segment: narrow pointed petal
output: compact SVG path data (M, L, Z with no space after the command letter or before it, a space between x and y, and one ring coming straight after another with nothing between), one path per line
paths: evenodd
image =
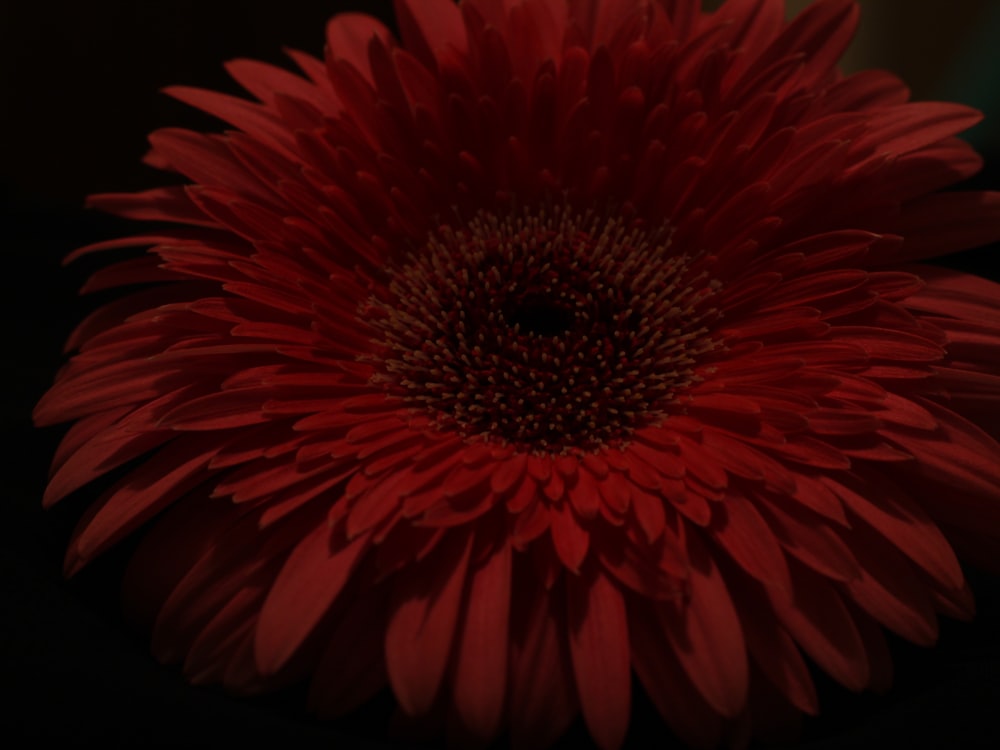
M516 747L547 748L566 728L579 710L573 687L572 668L564 635L565 609L533 580L520 588L525 591L524 599L512 602L514 624L510 654L509 700L512 742Z
M720 571L712 561L707 549L692 534L688 541L691 564L689 595L680 601L658 604L656 608L668 639L687 677L713 709L726 718L736 718L745 709L748 687L748 671L747 654L740 620Z
M588 728L601 750L616 750L623 744L630 713L630 662L627 617L622 593L601 572L567 579L567 603L570 650L580 703Z
M348 582L355 567L368 548L369 538L362 536L350 541L338 539L325 524L321 524L293 550L274 583L262 607L255 638L255 656L258 669L264 674L274 674L284 666L333 604Z
M455 630L462 601L472 541L471 535L454 535L427 563L434 567L420 573L413 571L396 584L385 639L386 662L390 683L403 710L414 716L425 713L436 698L454 647Z
M372 628L372 623L382 621L385 615L384 597L375 595L353 603L330 634L330 640L317 666L315 675L310 684L309 704L323 718L339 717L349 712L367 700L386 684L382 637L378 630Z
M498 731L506 692L508 638L510 619L511 587L511 548L505 544L478 569L469 574L469 593L458 647L453 687L456 710L463 723L479 740L490 741Z
M870 676L864 646L852 617L838 593L816 576L800 569L793 569L794 590L791 598L769 593L770 601L782 623L800 645L825 671L851 690L860 691L866 687Z
M434 67L440 54L449 52L452 48L461 52L466 48L466 36L459 9L456 5L445 0L395 0L396 14L404 43L429 67Z
M633 653L633 666L639 678L660 714L668 721L682 740L693 747L710 748L718 746L725 729L725 722L721 716L713 711L697 690L690 690L685 674L677 660L676 653L666 640L654 615L647 612L630 612L629 622Z

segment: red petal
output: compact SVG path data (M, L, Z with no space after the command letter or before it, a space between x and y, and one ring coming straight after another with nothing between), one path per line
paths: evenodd
M663 533L666 518L664 506L664 499L657 493L651 493L636 487L632 490L632 510L647 542L652 543Z
M553 544L560 559L569 570L577 572L586 557L591 536L576 517L569 503L559 502L548 510L551 537Z
M568 624L570 649L579 698L585 722L597 745L604 750L616 750L622 745L627 730L630 710L630 678L628 626L624 600L619 590L599 571L585 576L566 576Z
M873 115L868 133L858 140L858 147L874 147L879 154L903 154L923 149L951 136L971 128L983 119L983 115L975 109L956 104L941 102L919 102L884 108Z
M216 523L213 534L199 545L200 556L176 584L159 611L153 634L153 651L163 660L177 659L187 647L186 643L209 618L262 568L268 569L271 581L277 575L281 564L292 548L314 529L322 515L315 512L298 514L266 530L260 528L258 514L195 493L194 499L201 503L217 504L229 510Z
M785 550L814 570L833 580L848 581L858 577L860 573L858 564L853 555L850 547L837 536L827 524L826 519L816 516L790 502L775 499L762 504L770 521L769 525Z
M161 427L179 430L221 430L258 424L268 421L268 417L263 414L263 403L274 394L272 388L240 388L231 390L226 390L189 400L161 417L160 422Z
M162 155L172 167L199 185L207 187L216 187L227 190L239 185L239 195L265 201L269 199L270 193L233 155L220 137L213 138L189 131L175 128L159 130L150 135L150 141L157 153Z
M151 401L178 388L176 368L166 364L159 368L144 359L140 361L126 360L89 368L85 373L75 373L75 377L66 377L45 394L36 406L33 415L36 425L42 426L88 416L102 410Z
M501 495L520 481L525 474L527 459L527 453L515 453L506 460L499 462L492 472L490 481L492 490L496 495Z
M129 219L190 224L197 226L216 227L216 223L199 210L183 187L154 188L153 189L136 193L106 193L89 196L86 206L109 212ZM101 245L95 245L82 248L69 256L65 262L69 262L94 249L98 249Z
M842 504L835 493L817 478L799 474L795 478L796 488L790 495L793 499L805 507L842 526L847 526L848 522Z
M588 469L582 467L577 473L577 481L568 491L569 500L572 506L581 517L588 520L594 518L598 514L601 503L601 498L598 487L597 481Z
M288 130L274 114L259 104L216 92L184 86L171 86L162 91L168 95L214 116L234 126L240 130L275 146L280 146L284 154L293 155L294 142Z
M938 633L936 617L929 593L907 560L876 534L860 523L849 536L856 556L861 566L861 577L844 584L855 603L886 627L918 645L929 646L936 641Z
M617 471L611 470L597 485L602 498L609 507L618 513L623 513L628 510L631 498L632 484L625 476Z
M833 329L833 334L839 338L861 347L871 358L903 364L910 362L938 362L944 359L944 349L923 337L897 330L865 326L838 326Z
M541 750L554 742L566 729L576 714L577 706L571 686L572 676L564 635L564 623L561 608L537 582L521 579L516 589L520 593L512 605L516 613L510 662L511 669L509 697L512 747Z
M779 622L770 606L764 599L760 591L736 585L732 587L732 595L738 609L744 615L741 621L748 650L757 666L791 704L808 714L816 715L819 705L816 690L808 668L796 644Z
M433 70L445 54L451 54L451 49L464 54L467 47L466 32L461 13L457 5L447 0L395 0L395 14L404 46L420 59L427 67Z
M740 621L721 574L694 533L688 536L690 560L690 594L683 602L654 604L676 656L691 682L714 710L729 718L737 717L745 708L748 686L748 662Z
M746 626L748 644L756 662L787 700L800 710L811 715L816 715L820 709L815 686L808 668L792 638L781 627L775 627L758 617L749 617L755 624Z
M459 642L453 687L453 699L456 710L464 725L480 740L489 742L499 729L506 687L511 590L511 549L506 543L480 567L470 574L469 588L462 631Z
M553 515L545 503L534 498L518 516L511 534L512 543L520 550L526 549L528 544L540 536L549 528ZM534 483L527 479L524 484L530 488L534 494Z
M865 648L851 616L838 593L817 575L797 566L792 566L793 594L790 598L770 590L766 591L778 617L802 648L832 677L851 690L860 691L866 687L870 676Z
M358 563L368 549L369 537L362 536L350 541L337 541L334 533L325 522L321 523L296 546L284 564L263 605L255 637L254 650L257 667L265 675L275 674L292 658L342 592Z
M931 593L937 610L948 617L967 622L973 619L976 609L973 595L968 583L966 582L961 589L944 591L936 588ZM982 557L983 561L993 560L996 544L995 540L988 540L988 549Z
M227 502L207 500L202 494L192 493L165 512L143 538L128 564L122 584L124 607L129 619L151 629L157 614L165 601L180 581L221 535L226 535L239 516L239 510Z
M331 115L336 113L336 101L328 97L327 93L318 88L311 82L282 68L255 60L247 59L236 59L226 63L225 68L232 78L250 93L266 104L273 106L277 96L282 95L300 99Z
M169 504L189 491L203 479L202 473L208 463L219 449L217 436L211 436L211 440L187 440L168 445L128 476L98 503L90 507L79 523L67 550L65 563L67 575L72 575L90 560L144 523Z
M924 476L989 497L996 497L1000 490L1000 444L991 436L967 420L951 411L930 401L921 401L922 405L930 412L940 426L939 432L929 436L885 431L885 435L917 459L919 473Z
M765 54L770 60L782 57L792 52L801 52L806 54L805 67L802 76L817 79L827 75L840 58L853 36L859 19L859 8L853 0L820 0L811 4L789 24Z
M703 445L685 437L680 437L681 457L685 464L688 473L697 478L711 488L721 490L727 488L729 481L727 474L719 465L712 452Z
M719 746L725 726L723 720L704 700L698 691L692 689L672 647L668 645L657 618L650 612L644 612L637 607L629 611L630 637L632 641L633 668L659 712L684 742L693 747L714 748Z
M207 675L213 675L214 680L219 667L229 661L225 652L235 637L242 638L244 629L256 622L265 589L271 578L271 571L261 570L252 575L227 603L221 606L193 642L184 662L184 673L195 685L204 682ZM256 669L250 669L254 676L258 676Z
M718 505L719 512L718 521L711 528L712 539L728 553L742 569L763 583L777 587L785 591L791 590L788 566L782 547L766 522L750 501L737 495L731 495Z
M400 577L394 588L385 642L387 670L392 688L401 707L408 715L415 716L426 713L434 702L454 646L454 633L458 617L471 549L472 535L453 532L449 538L441 543L436 554L426 559L421 566Z
M974 275L954 270L921 265L911 267L914 273L927 282L925 287L905 300L904 305L907 309L913 309L937 315L976 321L985 321L994 319L1000 311L1000 284Z
M348 61L371 81L371 71L369 63L369 46L372 40L376 39L386 46L391 44L392 36L388 29L376 18L364 13L342 13L333 16L328 23L326 29L327 53L333 58Z
M900 497L898 489L884 481L872 481L866 486L853 483L849 486L824 477L821 481L837 494L848 508L867 523L893 545L902 551L917 565L948 589L961 588L963 581L962 571L954 552L943 535L930 518L911 501Z
M316 670L309 687L309 706L324 719L339 717L349 712L367 700L386 684L386 677L383 656L383 642L381 628L372 626L385 621L385 596L372 595L351 603L342 620L330 631L327 648L316 665Z
M252 620L243 626L229 649L228 658L222 678L222 685L228 690L238 694L249 695L258 694L267 688L267 683L255 672L253 656L253 639Z
M845 78L828 89L820 105L825 113L831 113L872 110L905 103L909 100L910 92L903 82L889 72L877 70L870 70L857 73Z
M113 469L152 450L174 435L170 432L135 429L137 425L148 424L144 419L136 419L144 409L140 409L130 414L126 407L95 415L77 422L65 438L53 463L54 472L43 495L43 507L48 508L75 490Z
M886 693L892 685L893 673L892 658L883 632L876 621L860 612L855 612L854 618L860 635L864 644L870 672L869 689L879 693Z

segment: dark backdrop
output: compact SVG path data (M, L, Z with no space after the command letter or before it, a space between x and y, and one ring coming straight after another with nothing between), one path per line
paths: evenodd
M344 722L322 725L302 711L300 690L264 699L241 700L185 684L177 668L160 666L149 657L145 635L131 631L118 616L117 588L125 551L113 552L70 583L59 575L62 553L70 531L88 497L71 500L47 514L39 506L46 470L61 430L32 430L29 413L62 361L61 344L73 326L96 301L78 299L75 293L93 264L60 268L60 258L76 246L127 232L122 222L82 210L86 193L139 189L163 183L165 177L139 164L148 131L168 125L215 129L217 124L156 92L174 83L238 92L221 69L222 61L241 56L282 63L282 45L320 53L325 19L337 9L364 9L388 19L389 0L355 3L309 0L286 2L100 0L93 2L13 2L0 5L0 238L3 250L3 390L5 496L0 502L0 555L3 589L0 599L0 675L8 696L0 701L0 742L13 748L47 739L128 747L270 742L290 747L408 746L385 738L390 705L386 698ZM973 625L944 621L940 646L930 651L892 640L897 670L896 687L886 696L853 696L821 679L824 716L806 723L801 748L865 747L951 748L1000 746L1000 733L993 712L1000 702L1000 593L996 579L971 570L981 612ZM952 264L987 273L993 272L986 250L952 259ZM656 728L649 706L638 700L635 726ZM996 186L999 154L987 154L989 168L978 183ZM584 735L578 726L562 746L579 747Z

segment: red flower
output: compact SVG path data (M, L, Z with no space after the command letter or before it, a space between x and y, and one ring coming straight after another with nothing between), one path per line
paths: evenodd
M920 645L935 641L938 614L969 617L973 604L953 549L988 559L1000 535L1000 447L992 434L1000 414L1000 286L920 261L1000 239L1000 196L940 190L978 171L979 157L955 136L980 118L962 105L908 103L905 86L882 71L844 77L833 67L854 32L858 7L848 0L819 0L788 24L780 0L731 0L711 14L693 0L397 0L400 42L373 18L348 13L330 21L325 62L293 52L300 75L242 59L227 67L256 102L184 87L169 93L231 124L224 136L165 129L153 134L149 162L187 177L186 186L93 198L93 206L170 228L87 248L151 247L149 253L98 272L89 288L154 283L96 312L72 337L76 354L36 410L38 424L74 421L56 457L46 505L121 466L129 469L81 521L66 558L70 574L154 518L126 576L126 602L150 628L157 657L182 661L189 678L252 693L310 676L312 706L324 717L349 711L388 682L405 715L440 714L455 739L489 739L508 728L515 745L547 745L580 713L601 748L618 748L628 727L632 670L666 720L685 741L709 746L786 710L818 711L806 657L853 691L888 681L882 626Z

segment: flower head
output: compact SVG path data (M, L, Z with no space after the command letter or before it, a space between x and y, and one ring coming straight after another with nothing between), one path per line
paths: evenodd
M981 192L939 192L980 169L979 157L955 136L980 118L962 105L909 103L906 87L886 72L842 76L834 66L854 32L858 7L849 0L819 0L788 24L780 0L730 0L710 14L693 0L397 0L399 39L367 15L341 14L328 24L326 60L292 52L300 74L241 59L227 68L253 100L182 87L168 92L231 125L222 136L172 129L153 133L149 162L187 178L179 187L93 197L93 206L162 225L150 234L84 248L149 247L148 253L100 271L91 286L150 284L91 315L73 335L74 356L35 411L39 424L74 421L55 459L46 504L124 466L123 476L82 519L66 558L70 573L151 521L126 576L126 603L151 628L157 656L182 662L189 678L251 693L309 677L313 707L325 717L347 712L388 683L405 715L442 715L455 739L488 740L507 730L516 746L550 744L579 713L600 748L618 748L628 728L633 671L666 721L687 742L713 746L748 719L768 722L768 711L818 711L807 659L854 691L887 683L882 627L922 645L935 640L938 614L971 616L972 604L954 549L980 555L1000 536L1000 447L995 438L1000 397L1000 286L920 261L1000 239L1000 196Z

